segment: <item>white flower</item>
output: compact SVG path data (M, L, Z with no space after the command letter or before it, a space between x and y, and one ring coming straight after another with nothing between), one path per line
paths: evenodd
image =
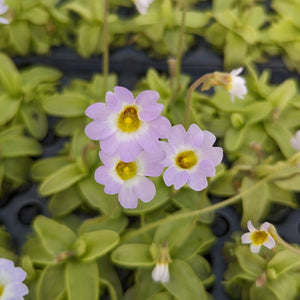
M8 259L0 258L0 300L24 300L23 296L28 294L28 289L26 285L21 282L25 279L27 274L22 268L18 267L14 267L14 263Z
M300 130L298 130L293 138L290 139L290 142L293 149L297 151L300 150Z
M4 0L0 0L0 15L1 15L7 12L8 10L8 5L7 7L4 3ZM0 17L0 23L5 24L9 24L8 20L2 17Z
M140 14L146 14L147 12L148 6L154 1L152 0L133 0L134 3L136 7Z
M245 79L240 76L238 76L243 70L243 68L239 68L232 71L231 71L228 82L227 86L225 86L229 94L231 101L234 102L234 97L236 97L240 99L244 99L244 95L247 93L247 89L245 83Z
M241 239L243 244L244 243L251 243L250 250L254 253L258 253L262 245L263 245L268 248L271 249L275 247L276 243L274 239L268 231L268 229L270 225L270 223L266 222L264 222L261 226L259 230L258 230L253 226L251 221L247 221L247 225L249 232L242 235Z
M162 263L158 262L157 263L155 267L152 272L152 277L155 282L160 282L164 283L168 282L170 278L169 271L168 263L167 261Z

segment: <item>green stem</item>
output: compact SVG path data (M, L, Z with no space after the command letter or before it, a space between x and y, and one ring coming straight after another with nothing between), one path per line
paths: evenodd
M181 81L180 83L181 69L181 63L183 51L182 51L184 39L185 30L186 16L187 0L183 0L182 3L182 14L180 30L179 37L177 52L176 59L176 76L177 86L177 90L180 89Z
M171 70L171 95L169 100L166 104L163 112L167 112L168 108L172 105L175 100L177 93L180 91L181 87L181 65L182 55L183 51L182 51L184 39L185 30L186 16L187 0L182 0L182 15L180 28L178 44L177 45L177 50L175 62L175 75ZM174 79L176 80L176 84L174 84ZM173 70L171 65L170 69ZM172 61L169 62L172 63Z
M189 124L189 118L191 107L191 98L192 94L197 87L202 84L205 79L210 76L211 76L211 74L207 74L203 76L202 76L193 83L188 90L187 95L186 104L185 108L184 121L183 123L185 128L187 128Z
M276 237L276 241L280 244L284 246L286 248L293 252L298 254L299 256L300 254L300 249L294 247L290 244L285 241L278 235Z
M144 233L145 232L155 228L162 224L170 221L179 220L184 218L200 216L209 212L212 212L222 208L236 203L243 197L252 191L256 189L261 185L267 182L286 166L284 164L274 172L259 181L255 184L251 186L246 190L238 194L223 201L205 208L193 211L189 211L184 213L173 215L168 216L170 217L165 218L149 224L141 228L129 233L123 237L123 241L127 240ZM291 163L295 160L300 156L300 151L299 151L289 159L286 163Z
M108 0L104 0L104 4L103 23L103 52L102 63L103 83L103 90L105 94L107 90L108 75L109 73L109 48L108 29L108 19L109 7Z

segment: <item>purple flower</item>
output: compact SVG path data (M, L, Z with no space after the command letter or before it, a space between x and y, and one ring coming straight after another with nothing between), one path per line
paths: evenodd
M14 263L8 259L0 258L0 300L24 300L23 296L28 294L28 289L26 285L22 283L25 278L27 274L22 268L18 267L14 267Z
M123 87L114 87L114 93L110 92L106 93L106 103L95 103L88 107L86 111L86 115L95 120L86 126L85 132L88 137L95 140L100 140L100 147L103 152L111 156L119 152L122 162L129 162L134 161L138 154L143 150L150 152L154 152L161 151L161 145L158 138L165 138L171 127L170 123L167 118L160 115L163 108L162 104L156 103L159 98L159 94L155 91L148 90L140 93L135 99L130 91Z
M215 174L215 167L222 161L223 153L222 148L212 146L216 139L213 134L206 130L202 131L196 124L192 124L186 132L182 125L175 125L170 131L168 137L168 143L162 142L166 154L166 158L163 162L167 168L163 175L166 186L170 186L174 184L175 190L179 189L187 183L193 190L199 191L205 189L208 184L206 177L213 177Z
M159 177L164 168L161 162L165 157L165 155L163 151L152 153L141 151L135 160L131 162L125 162L121 159L119 154L115 154L113 157L106 155L103 151L99 151L99 155L104 165L98 168L95 172L95 180L99 183L105 185L104 191L108 194L118 194L118 198L120 203L123 207L132 209L137 207L139 197L144 202L148 202L152 200L157 192L152 181L144 176Z

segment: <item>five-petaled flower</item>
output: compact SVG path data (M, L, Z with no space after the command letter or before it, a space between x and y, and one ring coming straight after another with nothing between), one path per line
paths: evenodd
M139 153L143 150L154 153L161 150L160 138L165 138L171 127L169 120L160 115L164 105L157 103L159 96L157 91L147 90L142 92L134 99L133 94L127 89L123 87L114 87L114 93L110 92L106 93L106 103L95 103L88 107L86 111L86 115L95 120L86 126L85 131L86 135L92 139L96 140L100 140L100 146L102 151L109 155L114 155L119 152L122 162L128 162L134 161Z
M155 282L160 282L164 283L168 282L170 278L169 269L169 262L171 262L171 259L169 255L169 251L168 249L167 242L164 242L160 248L157 257L156 264L152 272L152 277Z
M147 10L149 6L153 1L154 0L133 0L134 3L136 7L140 14L146 14L147 12Z
M14 267L14 263L8 259L0 258L0 300L24 300L23 296L28 294L28 289L26 285L22 283L25 278L27 274L22 268L18 267Z
M179 189L187 183L193 190L199 191L205 189L208 184L206 177L211 177L215 176L215 167L222 161L223 155L223 150L219 147L213 147L216 138L211 132L204 130L203 132L196 124L192 124L186 132L182 125L176 125L171 128L168 137L168 143L162 142L163 147L166 154L166 159L162 162L167 168L163 175L164 181L167 186L174 184L175 190Z
M290 139L290 142L293 149L297 151L300 150L300 130L298 130L295 135L295 136Z
M241 238L242 242L246 244L251 243L250 250L254 253L258 253L262 245L263 245L268 248L271 249L275 247L276 243L274 239L268 230L270 225L270 223L266 222L264 222L261 226L259 230L258 230L253 226L251 221L250 220L247 222L247 226L249 231L250 232L243 234Z
M5 2L4 0L0 0L0 15L2 15L8 11L8 6L7 6L3 3ZM6 19L2 17L0 17L0 23L5 24L9 24L9 21Z
M154 153L150 153L143 151L138 155L135 161L127 162L122 161L119 154L115 154L114 156L109 156L100 150L99 155L104 165L99 167L95 172L95 180L99 183L105 185L104 191L108 194L118 194L118 198L121 205L125 208L132 209L137 207L139 197L144 202L148 202L152 200L156 193L155 184L145 176L157 177L160 176L163 170L163 166L161 163L165 156L164 152L162 151Z

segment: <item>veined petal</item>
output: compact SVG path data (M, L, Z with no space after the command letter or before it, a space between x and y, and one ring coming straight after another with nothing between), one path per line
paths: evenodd
M247 243L245 244L252 243L251 238L251 233L249 232L245 233L241 236L242 243Z
M247 225L248 229L251 233L256 231L256 229L253 225L250 219L247 223Z
M171 129L171 124L169 120L166 117L160 116L154 120L149 122L149 125L150 129L156 133L157 137L162 138L167 138L168 135Z
M232 70L230 73L230 75L235 76L240 75L238 74L242 73L243 69L243 67L240 67L240 68Z
M208 186L208 183L206 177L204 176L199 172L197 172L189 174L189 178L187 182L190 188L196 191L200 191L204 189Z
M251 252L254 253L258 253L261 247L261 245L257 245L251 244L250 247Z
M133 209L137 207L138 201L138 196L135 192L132 185L131 185L124 183L124 184L118 196L119 201L122 206L123 207L127 209Z
M100 141L100 146L102 151L109 155L115 155L118 151L119 142L118 141L117 136L118 135L114 134L109 137Z
M122 110L123 106L123 102L113 93L109 91L109 92L106 93L106 101L108 109L114 112L120 112Z
M143 134L144 135L137 136L137 139L136 137L138 143L145 151L150 152L157 152L161 151L161 145L157 137L153 135L151 131L148 130L148 131Z
M143 202L147 202L151 201L154 197L156 193L155 185L154 185L152 181L145 177L141 176L139 176L138 181L138 183L133 186L135 193L139 196L137 197L143 201Z
M262 231L266 231L267 232L269 228L270 224L269 222L265 222L261 225L260 230Z
M173 145L173 146L177 147L184 144L185 142L186 132L184 128L181 124L180 124L172 127L170 131L168 136L168 140L169 144Z
M95 120L88 124L85 128L85 134L90 138L94 140L101 140L110 137L116 130L110 123L108 120L106 121Z
M132 93L127 88L119 86L116 86L114 89L115 95L119 100L120 101L125 104L133 104L134 102L134 98Z
M142 150L141 146L137 143L135 139L126 140L124 139L119 142L118 150L120 154L120 157L123 162L130 162L134 161Z
M203 142L204 136L202 131L196 124L192 124L189 128L187 132L186 139L185 143L192 146L192 147L197 148L201 146Z
M274 248L276 244L275 240L273 238L269 233L267 239L263 244L264 246L270 249Z
M187 182L189 178L189 175L187 171L179 171L181 172L177 172L174 179L174 188L177 190L184 186Z

